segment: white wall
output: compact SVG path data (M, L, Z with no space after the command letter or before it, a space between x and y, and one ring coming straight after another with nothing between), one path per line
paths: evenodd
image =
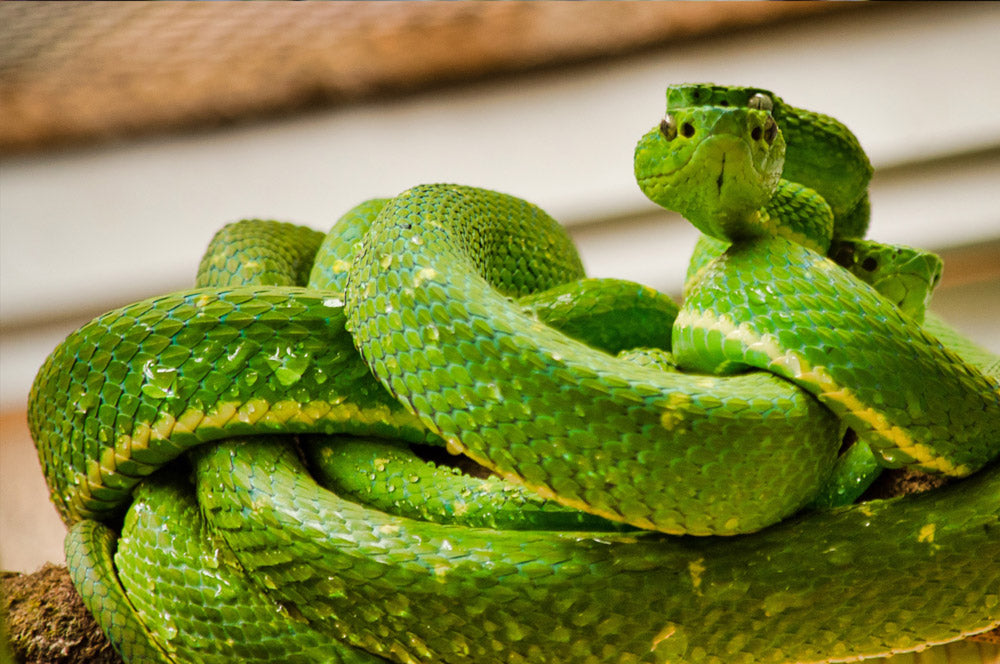
M792 103L836 115L855 131L879 168L931 161L954 153L1000 146L1000 90L994 64L1000 60L1000 12L964 5L921 8L910 12L836 15L760 33L712 39L641 57L520 78L386 104L356 107L237 129L7 160L0 169L0 304L5 333L41 320L75 318L130 299L189 285L203 247L219 225L242 216L272 216L324 228L344 210L365 197L392 194L418 182L453 181L506 190L539 203L567 225L646 214L656 210L640 195L631 178L631 154L636 138L660 118L665 84L689 79L747 83L770 88ZM938 247L1000 237L1000 215L991 201L1000 170L997 157L971 168L950 167L920 181L887 181L873 192L876 215L872 233L883 240ZM582 248L594 273L632 276L668 290L675 287L687 247L660 246L659 239L691 237L686 225L675 228L668 215L653 239L616 234L613 226ZM10 354L39 361L39 347L4 333L2 363L15 365ZM3 379L4 402L23 397L26 375L12 372ZM31 337L41 338L45 330L33 326Z
M995 66L1000 60L1000 12L985 4L915 5L907 11L848 12L760 31L707 39L625 59L498 81L386 103L352 107L252 126L5 160L0 171L0 408L22 408L33 374L45 356L72 327L100 311L131 300L191 285L201 251L219 225L247 215L280 218L323 228L360 199L394 193L419 182L452 181L504 190L534 201L572 228L592 274L636 279L668 291L677 291L694 231L675 216L660 212L641 195L632 179L631 153L638 137L661 118L667 83L704 80L767 86L791 103L835 115L853 129L883 174L873 183L873 237L936 249L1000 239L1000 212L995 200L1000 176L1000 89ZM981 341L1000 353L1000 282L994 277L952 315Z

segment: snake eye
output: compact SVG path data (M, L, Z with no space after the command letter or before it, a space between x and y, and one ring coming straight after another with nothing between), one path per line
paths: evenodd
M768 95L761 93L756 93L748 100L747 104L748 108L759 110L770 111L773 109L773 100Z
M677 127L671 115L667 114L661 121L659 127L661 133L668 141L672 141L677 135Z
M763 130L763 138L769 145L772 144L776 137L778 132L778 128L776 122L772 117L768 117Z

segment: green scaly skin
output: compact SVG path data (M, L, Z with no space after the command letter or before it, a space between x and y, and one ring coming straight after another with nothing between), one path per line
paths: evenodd
M831 237L846 240L863 237L869 222L868 186L873 170L868 158L854 134L840 122L830 116L791 106L768 90L751 87L723 86L708 84L686 84L668 87L666 120L672 118L672 113L691 108L718 107L768 109L786 143L784 161L778 186L763 206L760 214L780 217L782 221L772 230L825 254ZM685 287L685 295L704 266L723 253L730 241L710 233L701 237L692 255Z
M72 530L66 544L82 595L130 662L248 661L415 662L824 662L873 657L955 640L1000 623L1000 388L959 356L996 367L996 359L969 349L946 351L899 305L816 252L853 235L867 205L863 187L809 179L828 167L813 157L821 137L849 146L839 124L788 106L759 89L688 85L669 89L671 121L644 136L636 150L636 174L643 192L728 245L700 274L683 308L639 285L586 280L569 238L542 210L511 196L469 187L430 185L360 205L326 235L271 222L242 222L219 232L202 263L197 290L151 299L105 315L69 337L43 365L32 391L28 416L54 501ZM847 423L876 442L880 459L968 477L928 494L794 514L823 490ZM482 486L435 491L454 474L429 468L409 448L429 443L467 454L518 487L487 479L508 497L463 501ZM301 448L315 465L343 452L349 460L332 470L352 483L341 496L315 484L292 437L288 433L324 433ZM772 369L727 376L686 373L676 366L734 370L748 365ZM178 471L157 470L190 450L192 486ZM495 514L507 511L529 529L500 529ZM397 505L392 493L412 493L416 483L429 493ZM120 539L96 521L115 522L127 508ZM385 491L369 500L357 473ZM785 125L796 170L782 159ZM644 529L621 534L603 519ZM388 440L342 442L354 435Z
M834 118L792 107L765 89L715 86L708 84L687 84L667 89L667 111L659 133L675 145L666 158L671 170L682 172L671 181L690 179L690 168L677 168L692 151L719 140L716 129L698 115L716 117L705 107L715 107L718 117L735 117L748 111L749 148L759 161L770 152L787 152L781 178L763 207L754 213L740 206L724 215L731 231L713 226L715 217L691 219L703 232L691 257L684 295L691 302L693 291L713 262L723 254L732 240L761 235L761 229L826 254L919 323L941 272L941 260L932 254L906 247L895 247L853 238L868 228L867 185L871 175L871 165L853 134ZM854 502L882 471L867 440L857 440L838 460L833 473L813 504L829 506ZM709 366L702 348L698 357L687 367L732 371L742 366L737 357L720 358L715 367ZM790 138L787 150L780 139L761 130L770 123L763 111L776 118ZM687 324L674 329L693 334ZM720 193L724 177L720 174L717 180ZM644 160L637 160L637 176L642 177L639 169ZM981 353L973 353L974 361L982 361ZM956 336L949 331L945 340L950 342ZM718 197L733 204L734 197ZM704 289L710 299L712 287Z
M869 284L884 297L888 299L901 311L918 323L923 323L931 296L942 275L943 263L939 257L932 253L908 247L887 245L865 240L838 240L830 247L830 257L856 277Z
M816 112L791 106L767 89L741 86L723 86L699 83L670 86L667 91L667 114L677 109L712 106L769 109L786 143L784 166L781 170L781 178L814 190L830 208L834 218L834 235L839 238L860 238L866 233L869 220L868 185L874 169L855 135L835 118Z
M366 505L371 508L422 521L506 530L558 530L597 531L619 529L620 524L542 499L524 487L494 477L476 478L461 474L459 469L426 464L405 445L387 440L322 437L302 442L302 450L319 482L342 498Z

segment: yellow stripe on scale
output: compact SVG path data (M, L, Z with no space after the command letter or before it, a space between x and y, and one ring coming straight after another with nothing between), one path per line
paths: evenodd
M771 361L769 365L781 370L794 381L818 396L821 401L836 404L846 412L868 425L872 430L925 468L932 469L951 476L963 476L972 471L965 465L957 466L937 453L934 449L913 439L909 433L890 422L885 416L863 402L849 387L838 384L824 366L811 364L804 355L792 349L783 349L774 335L756 333L746 321L737 325L726 314L718 315L710 311L684 312L678 316L679 323L722 332L725 338L736 341L749 351L762 353Z
M125 460L153 472L155 466L135 460L134 454L168 441L175 436L196 434L198 430L225 428L234 424L259 424L262 428L297 424L309 428L322 429L321 423L375 425L384 424L402 429L423 427L414 415L406 411L392 411L387 405L381 404L364 408L343 398L337 400L300 402L293 400L270 402L261 398L252 398L245 401L220 402L205 410L190 407L177 417L162 412L153 422L135 422L131 434L118 434L114 445L102 448L98 459L87 459L85 472L79 474L74 495L65 497L65 501L76 513L86 515L91 511L83 507L93 492L114 486L119 464Z

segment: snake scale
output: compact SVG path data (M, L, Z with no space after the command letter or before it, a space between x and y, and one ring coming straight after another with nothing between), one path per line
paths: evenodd
M650 200L682 214L701 231L681 306L644 285L587 277L566 231L536 206L506 194L458 185L425 185L351 209L327 234L284 223L248 219L220 230L203 258L195 289L145 300L98 317L63 341L40 370L30 397L29 421L53 501L70 530L65 547L73 581L112 642L128 662L401 662L544 663L831 662L885 656L961 639L1000 625L1000 385L997 361L922 311L941 267L928 253L865 242L871 167L852 132L830 117L790 106L765 89L691 84L668 87L666 115L635 148L635 178ZM851 502L882 468L903 466L956 478L941 488L900 498ZM448 454L470 457L488 478L457 471Z

